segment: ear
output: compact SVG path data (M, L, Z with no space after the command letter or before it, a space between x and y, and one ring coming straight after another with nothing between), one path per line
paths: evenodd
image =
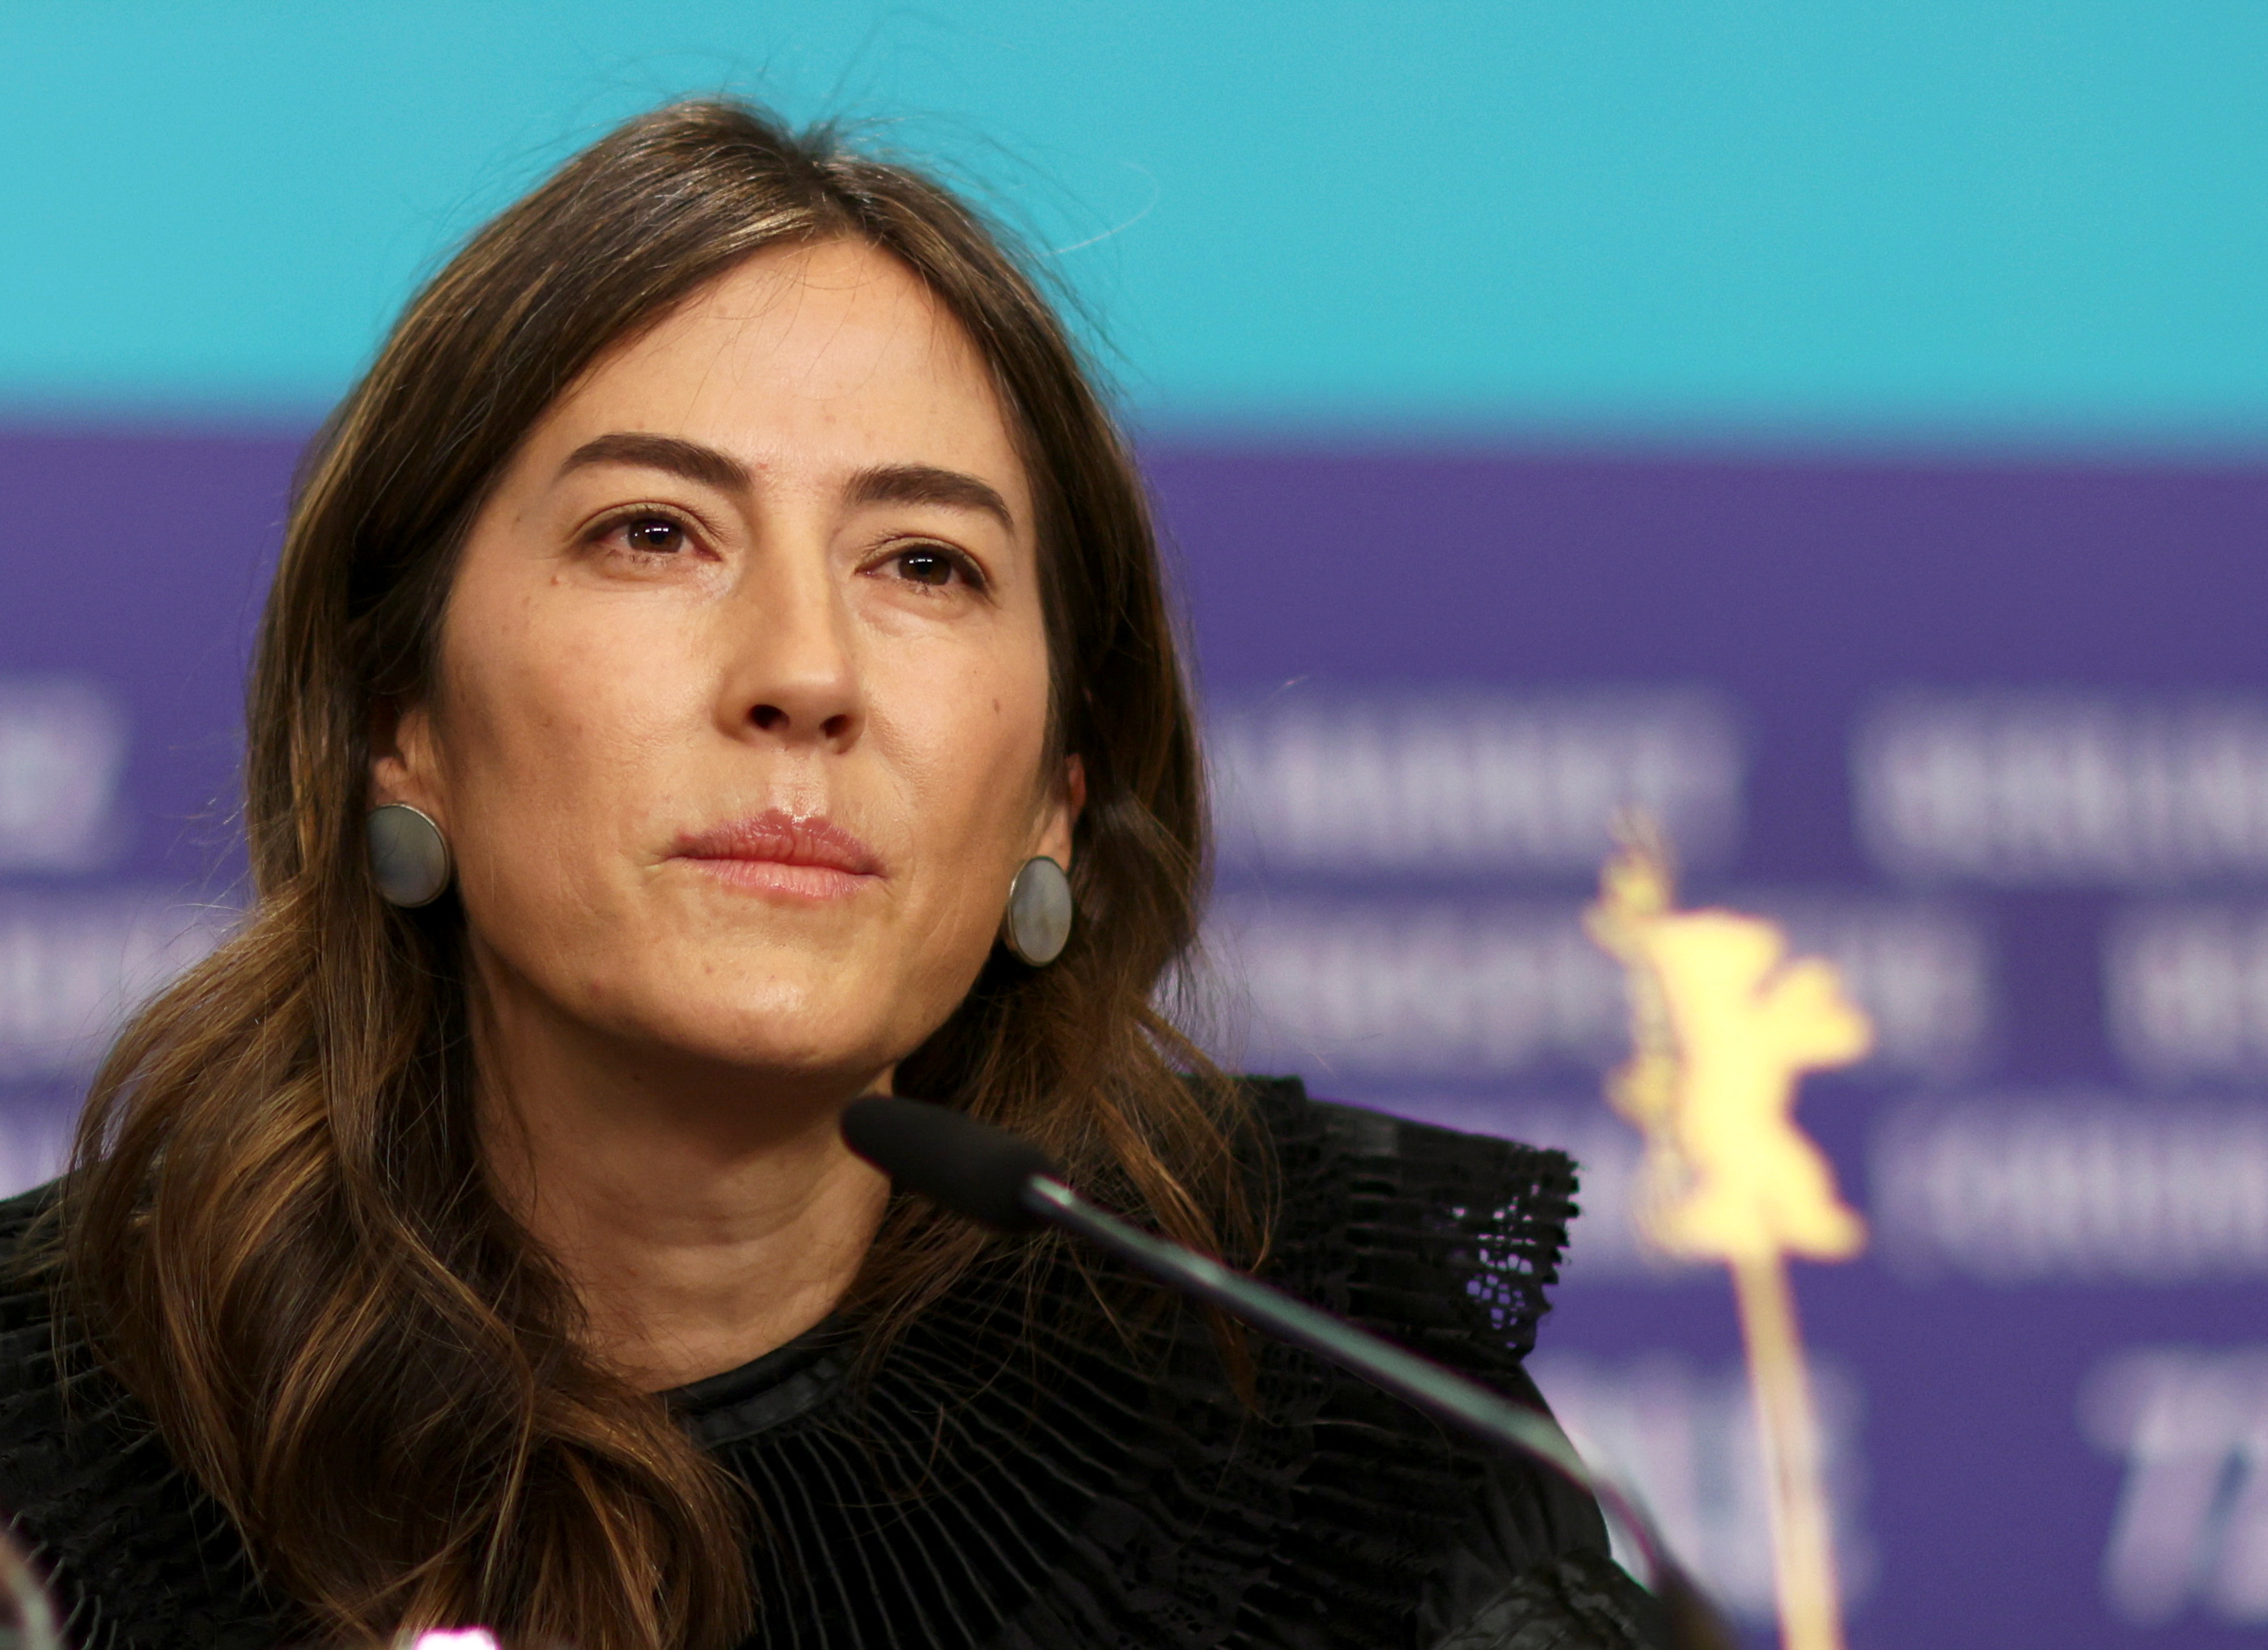
M380 698L372 705L369 733L370 768L370 807L402 802L416 808L446 829L446 824L431 713L421 704L407 704L396 698Z
M1041 815L1028 857L1049 857L1068 870L1071 866L1075 826L1086 801L1086 786L1082 759L1074 754L1064 758L1061 772Z

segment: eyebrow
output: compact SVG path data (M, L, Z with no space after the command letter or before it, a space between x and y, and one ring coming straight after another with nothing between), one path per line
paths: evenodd
M1015 521L1005 500L994 487L973 475L928 465L910 464L870 468L858 473L852 480L848 497L853 504L887 504L932 505L989 513L1005 528L1013 533Z
M620 431L601 435L580 446L561 464L560 475L579 468L612 463L652 468L722 490L747 492L753 482L749 470L740 461L717 449L682 438L643 432ZM976 475L924 463L870 467L853 476L847 494L851 504L932 505L989 513L1011 533L1015 529L1012 512L998 490Z
M681 438L642 432L619 431L602 435L578 446L561 465L559 474L563 476L578 468L611 463L641 467L670 474L722 490L746 491L752 481L747 468L738 460L717 449Z

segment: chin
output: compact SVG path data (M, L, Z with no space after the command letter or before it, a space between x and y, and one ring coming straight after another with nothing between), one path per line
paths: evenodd
M574 1017L665 1059L785 1078L852 1072L862 1082L919 1045L950 1015L981 968L990 935L973 935L966 947L931 947L926 966L909 971L898 964L909 942L873 927L848 940L783 924L757 937L743 933L722 941L713 932L674 934L659 943L640 944L634 934L621 940L608 965L559 982L559 998Z
M874 1013L877 998L836 989L814 991L793 981L773 980L763 989L699 1001L680 996L652 1003L648 1013L632 1013L630 1031L640 1040L703 1064L727 1067L759 1078L793 1081L834 1077L862 1084L928 1034Z

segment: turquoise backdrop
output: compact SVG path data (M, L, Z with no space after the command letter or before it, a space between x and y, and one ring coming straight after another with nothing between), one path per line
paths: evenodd
M0 416L11 423L187 413L298 424L346 384L412 283L468 227L606 123L669 94L729 87L796 114L888 119L887 136L982 180L1106 319L1131 401L1153 425L1534 438L2254 447L2268 430L2266 6L2224 0L1627 0L1619 4L961 0L958 4L398 0L384 4L238 0L11 0L0 9Z

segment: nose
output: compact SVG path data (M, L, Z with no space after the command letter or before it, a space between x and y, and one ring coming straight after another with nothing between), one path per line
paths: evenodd
M863 689L844 604L838 597L822 553L769 556L760 576L749 578L724 620L733 637L733 665L719 711L736 738L753 733L792 745L841 750L855 743L865 724Z

